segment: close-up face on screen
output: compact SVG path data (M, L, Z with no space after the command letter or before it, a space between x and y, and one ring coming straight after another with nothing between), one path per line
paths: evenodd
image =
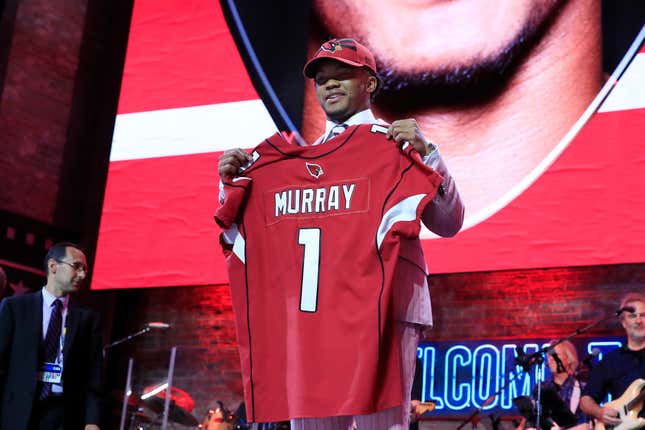
M381 84L370 105L376 118L386 123L414 117L423 135L437 146L454 179L466 209L463 229L456 237L441 241L423 228L421 240L430 273L443 273L613 264L637 262L645 255L645 199L638 177L644 168L645 93L642 84L645 71L643 17L630 15L628 2L605 2L589 0L538 0L489 2L484 0L427 1L341 0L286 1L279 5L248 2L203 0L165 1L135 0L115 124L92 280L92 289L226 284L226 265L219 249L219 230L213 219L219 198L217 162L223 151L234 148L250 150L277 131L301 137L301 143L311 144L325 133L326 114L319 106L314 82L302 74L304 65L322 43L332 38L352 37L372 51Z

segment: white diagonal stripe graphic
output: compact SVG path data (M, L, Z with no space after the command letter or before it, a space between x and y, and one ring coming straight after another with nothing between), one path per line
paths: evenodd
M250 148L255 146L264 139L278 130L260 99L238 102L142 112L118 115L116 119L110 159L114 161L215 152L237 147Z

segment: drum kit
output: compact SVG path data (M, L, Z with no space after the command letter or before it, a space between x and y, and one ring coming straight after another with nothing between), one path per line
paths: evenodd
M155 430L161 428L164 413L165 399L165 390L157 392L153 395L145 395L151 391L151 387L146 387L141 396L133 395L129 396L127 402L127 411L126 428L129 430ZM171 392L168 413L168 421L172 429L176 423L182 426L196 428L199 424L198 420L191 413L194 407L194 401L188 393L176 387L172 387ZM116 393L114 398L122 398L121 393Z
M171 392L168 413L169 428L198 428L204 430L231 430L236 429L243 430L251 428L238 423L239 419L231 414L219 400L215 409L209 409L201 422L192 414L195 402L187 392L176 387L172 387ZM131 430L154 430L161 429L165 403L165 390L157 392L153 395L145 395L152 391L155 387L146 387L141 396L132 395L128 397L126 429ZM114 394L114 398L123 399L123 394L118 392Z
M223 402L217 401L217 407L208 410L201 422L191 413L194 408L195 402L187 392L176 387L171 387L168 415L169 428L177 428L176 425L189 428L197 428L203 430L281 430L289 428L288 422L257 424L246 423L245 417L239 415L238 411L234 414L224 407ZM127 421L126 429L131 430L156 430L161 429L165 403L166 390L158 391L151 387L146 387L141 396L132 395L127 398ZM434 402L424 402L415 406L415 413L419 416L434 409ZM122 393L115 393L114 398L123 399ZM150 395L145 393L155 393Z

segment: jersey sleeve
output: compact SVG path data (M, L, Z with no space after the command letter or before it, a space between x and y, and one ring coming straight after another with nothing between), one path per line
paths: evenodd
M421 157L409 143L402 147L403 155L399 157L400 176L394 185L385 203L382 217L377 236L378 246L380 247L386 235L390 233L410 238L418 236L420 229L420 219L424 208L436 195L442 182L442 176L424 163Z
M251 188L252 180L250 177L237 177L228 182L223 182L224 201L216 211L215 216L216 223L223 229L228 229L233 225L243 209L245 200Z
M275 149L277 145L284 144L281 133L277 133L256 146L251 153L251 160L239 169L238 175L229 181L224 182L220 182L220 207L216 210L215 219L216 223L223 229L229 229L244 209L244 204L250 191L252 182L253 171L270 165L283 158L284 155L279 151Z

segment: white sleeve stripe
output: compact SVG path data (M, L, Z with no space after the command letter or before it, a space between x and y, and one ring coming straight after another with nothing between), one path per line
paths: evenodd
M379 249L386 235L395 223L401 221L412 221L416 219L418 206L423 199L428 194L418 194L406 198L395 205L385 213L382 219L377 232L377 245Z
M245 264L245 241L241 234L238 231L234 242L232 251L241 261L241 262Z
M225 242L233 245L232 250L235 255L245 264L245 241L240 233L236 224L233 224L230 228L222 232L223 237Z

